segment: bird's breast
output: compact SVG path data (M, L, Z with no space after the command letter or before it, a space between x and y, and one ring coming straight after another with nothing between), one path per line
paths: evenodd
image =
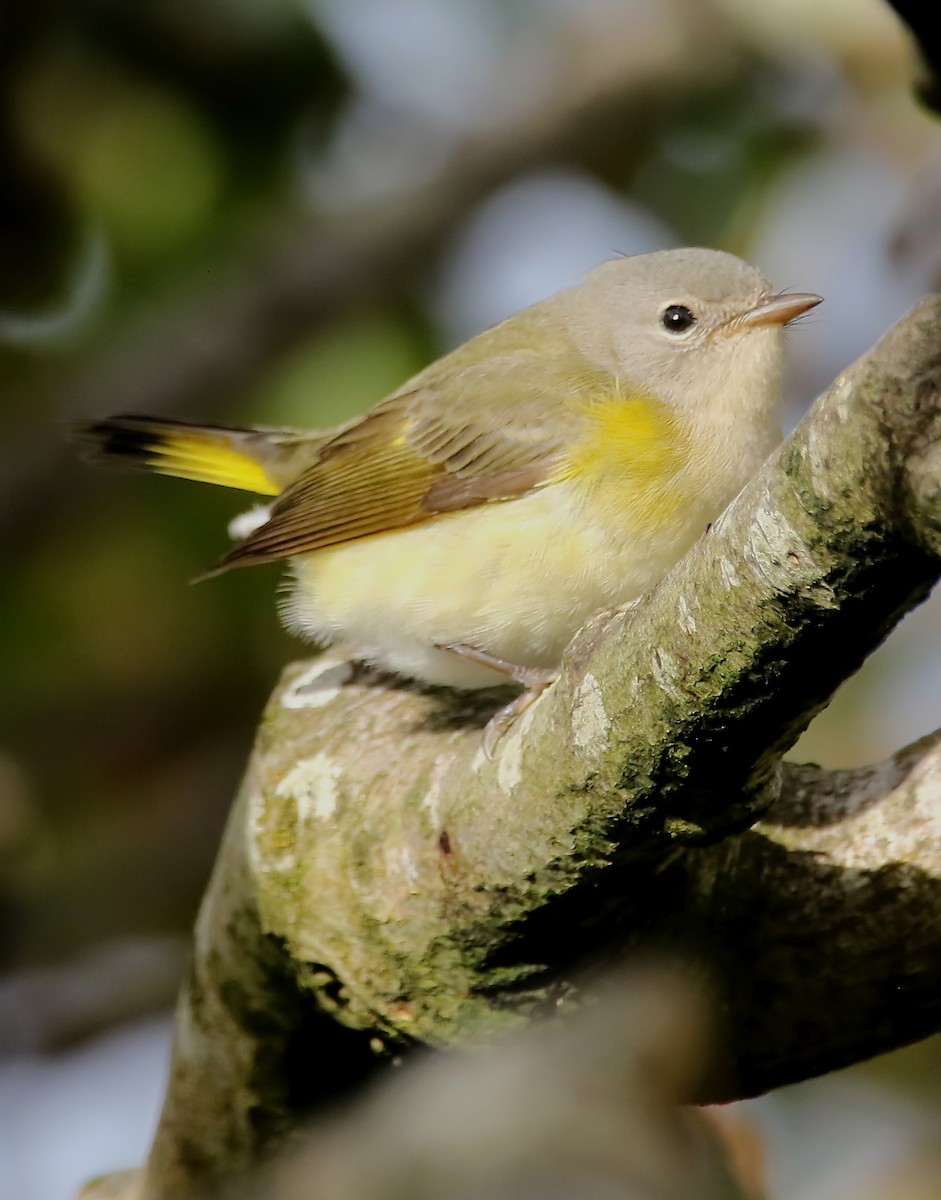
M618 389L608 398L587 403L582 408L583 430L563 459L557 476L596 518L605 522L627 522L634 532L655 531L669 525L690 502L692 443L690 433L666 405L650 395Z

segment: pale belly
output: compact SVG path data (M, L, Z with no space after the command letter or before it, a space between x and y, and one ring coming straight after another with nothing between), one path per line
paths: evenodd
M435 647L444 643L464 643L515 665L556 668L568 642L592 613L635 598L654 586L715 518L729 496L690 504L642 529L629 519L607 524L588 518L566 483L558 483L523 498L464 511L413 528L357 541L297 558L292 564L296 583L282 610L287 627L319 642L352 642L365 660L410 678L463 688L487 687L505 681L504 676Z

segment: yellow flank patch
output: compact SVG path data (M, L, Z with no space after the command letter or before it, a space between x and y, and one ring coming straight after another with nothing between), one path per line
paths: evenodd
M683 478L689 455L689 437L667 405L644 393L631 392L619 386L611 395L578 404L585 421L585 432L573 445L563 461L558 477L593 493L593 503L600 505L610 520L618 510L630 509L643 523L657 524L675 514L683 499Z
M166 475L240 489L263 495L278 495L282 489L278 484L271 480L260 463L236 448L210 437L197 434L158 431L147 448L151 455L147 462L155 471Z

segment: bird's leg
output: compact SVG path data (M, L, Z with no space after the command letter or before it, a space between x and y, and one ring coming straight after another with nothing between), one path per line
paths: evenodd
M548 669L525 666L513 663L467 644L466 643L437 643L435 648L451 653L506 676L511 680L527 688L538 687L543 688L557 677L557 671Z
M528 710L535 701L557 677L557 670L525 666L514 664L464 643L439 643L436 648L452 653L502 674L525 688L522 693L497 711L488 723L484 731L482 745L485 756L492 761L498 741L515 720Z

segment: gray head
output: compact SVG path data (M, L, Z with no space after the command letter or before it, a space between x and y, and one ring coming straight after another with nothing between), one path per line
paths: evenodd
M578 346L584 353L624 381L650 391L669 404L693 410L719 405L730 410L773 408L776 403L783 330L787 323L821 301L821 297L807 293L776 293L769 281L752 265L731 254L703 248L685 248L623 258L604 263L589 274L583 284L561 295Z

